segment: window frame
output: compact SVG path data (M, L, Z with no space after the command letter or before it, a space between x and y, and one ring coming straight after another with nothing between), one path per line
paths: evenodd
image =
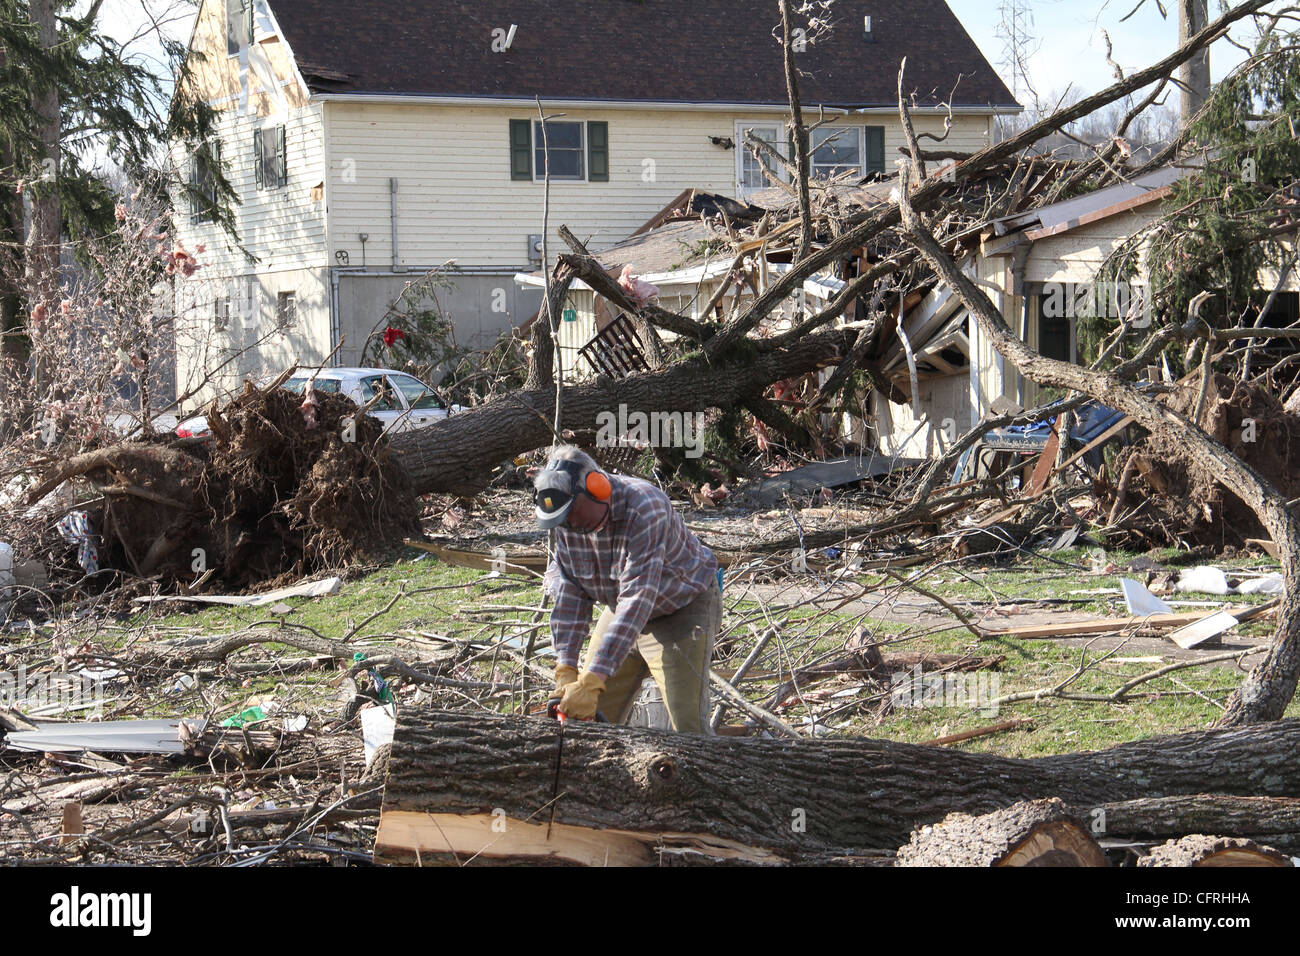
M384 399L389 407L378 405L372 406L371 412L389 411L398 412L404 412L409 410L404 395L398 387L390 381L386 374L378 372L372 375L363 376L359 380L359 385L363 399L363 405L368 403L376 394L371 383L377 380L382 380L387 396L396 396L397 402L392 401L390 397Z
M225 6L227 53L227 58L239 56L245 46L251 45L254 39L255 29L255 19L254 0L224 0ZM231 8L236 2L241 6L239 20L243 26L245 33L240 42L235 43L232 51L232 40L230 30L232 23Z
M255 180L258 191L273 191L286 188L288 180L287 145L287 127L283 124L255 129L253 147ZM271 160L272 172L276 173L274 182L268 182L267 169L267 133L271 134L272 149Z
M857 173L859 177L865 176L867 163L865 127L856 125L848 126L834 126L828 125L812 131L808 139L809 179L825 181L852 171L853 167L842 164L821 164L826 168L839 170L823 177L818 177L815 155L818 150L824 148L831 139L845 132L852 132L856 136L858 156ZM823 132L832 134L820 146L813 146L813 138ZM838 130L840 134L832 133Z
M443 410L447 408L438 397L432 388L413 376L405 373L389 373L387 377L389 381L398 392L402 394L409 408L413 411L425 411ZM408 380L418 386L421 392L418 403L403 391L401 381ZM434 403L430 406L424 406L423 402L427 399Z
M589 137L586 120L548 120L547 124L553 127L562 126L575 126L579 128L581 137L581 147L577 150L579 157L580 177L550 175L550 183L585 183L590 181L588 163ZM543 152L543 141L540 134L541 120L534 119L530 128L532 139L531 150L533 183L546 183L546 173L539 175L538 164L539 154ZM547 152L555 152L554 148L548 146ZM562 152L574 152L570 148Z
M297 308L296 289L277 292L276 309L276 328L281 329L288 329L294 327L297 323L298 312ZM285 309L287 303L289 308Z
M190 212L190 225L198 225L217 221L217 174L221 161L221 143L219 139L201 145L191 156L189 184Z
M233 311L233 296L227 295L218 295L213 301L213 323L214 331L219 332L229 331L231 318Z
M764 189L772 188L772 184L759 174L764 180L762 184L754 187L748 187L744 184L745 164L747 158L752 158L745 144L744 136L747 129L769 128L775 130L775 139L772 145L781 156L788 160L788 137L784 135L785 127L781 121L759 122L741 120L736 122L737 165L736 172L737 190L740 198ZM781 182L789 182L788 176L784 169L778 167L776 172Z

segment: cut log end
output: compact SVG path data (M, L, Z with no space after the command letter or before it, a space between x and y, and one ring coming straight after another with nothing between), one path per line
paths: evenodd
M1273 848L1247 839L1197 835L1190 835L1180 839L1172 840L1153 849L1150 854L1137 861L1139 867L1293 867L1289 857Z
M981 816L953 813L938 824L914 831L910 843L900 849L896 862L897 866L988 867L1029 867L1034 866L1093 867L1109 865L1104 853L1085 828L1060 799L1052 798L1019 803L1009 808Z

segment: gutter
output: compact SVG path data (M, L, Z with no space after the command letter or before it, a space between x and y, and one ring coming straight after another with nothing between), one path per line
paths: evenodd
M312 93L312 100L318 102L352 102L360 104L470 106L536 109L536 102L533 98L370 93ZM583 99L545 99L547 108L704 111L709 112L750 112L759 113L788 112L788 104ZM952 115L1017 115L1025 110L1021 105L952 106ZM897 117L898 111L895 105L856 107L824 106L827 113L849 115L876 115ZM946 116L950 111L948 107L913 107L912 114ZM804 104L807 109L817 109L821 104Z

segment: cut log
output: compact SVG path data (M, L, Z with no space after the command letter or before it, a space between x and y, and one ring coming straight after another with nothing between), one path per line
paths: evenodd
M1211 833L1263 842L1291 853L1300 853L1300 799L1280 797L1258 797L1215 794L1195 794L1123 801L1089 809L1087 817L1107 837L1156 842L1195 833Z
M1138 798L1210 792L1300 797L1300 763L1292 758L1300 739L1300 721L1285 721L1227 731L1204 731L1134 742L1104 751L1023 760L871 739L793 739L721 738L570 722L565 736L555 823L637 836L641 844L682 846L682 834L724 841L733 862L745 857L737 848L767 851L786 863L801 863L893 853L919 827L941 821L949 812L988 813L1023 801L1059 797L1087 821L1092 807ZM375 853L380 862L411 862L417 846L423 862L454 862L487 846L466 844L465 832L437 843L441 814L496 817L509 827L549 819L558 742L556 723L547 719L458 714L408 708L402 712L394 741ZM534 862L558 855L525 842L515 848L512 862Z
M1138 861L1139 867L1289 867L1293 865L1288 857L1273 848L1240 838L1189 835L1154 848L1151 853Z
M910 843L899 850L895 865L904 867L927 866L956 867L1021 867L1038 866L1099 867L1108 865L1104 852L1090 836L1086 827L1061 800L1053 798L1022 803L980 817L954 812L937 825L923 827L913 833Z

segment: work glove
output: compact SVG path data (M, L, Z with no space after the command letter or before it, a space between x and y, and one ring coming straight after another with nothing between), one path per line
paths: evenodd
M584 671L576 681L567 685L564 689L558 710L568 718L579 720L589 720L595 718L599 696L605 689L605 680L602 676L591 671Z
M549 697L554 698L558 698L562 697L565 687L579 679L579 673L576 668L565 665L557 665L555 669L555 688Z
M557 665L555 669L555 687L549 695L546 705L546 711L547 715L554 718L566 687L575 682L579 675L576 668L565 665Z

